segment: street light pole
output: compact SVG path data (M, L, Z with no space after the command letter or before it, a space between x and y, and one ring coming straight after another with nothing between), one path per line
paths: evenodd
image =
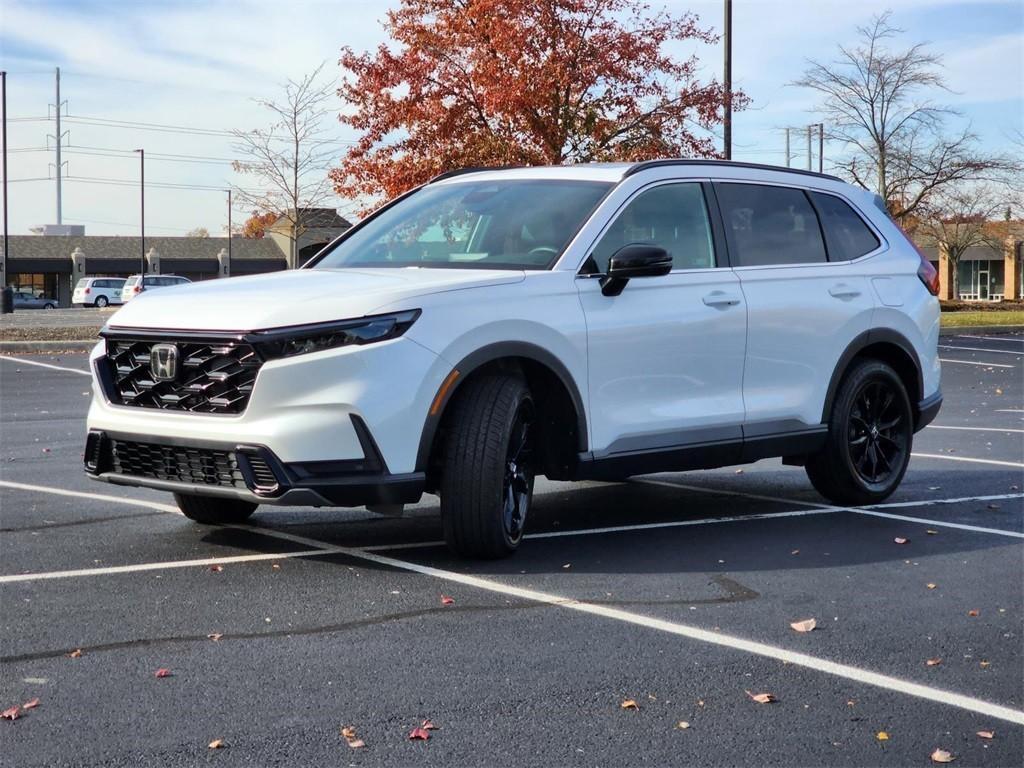
M724 86L723 125L723 154L725 160L731 160L732 152L732 107L731 102L732 80L732 0L724 0L724 33L723 37L724 45L724 70L723 74Z
M231 275L232 247L232 190L227 190L228 212L228 243L227 247L228 263L228 274Z
M824 127L823 123L819 123L818 126L818 172L823 174L824 135Z
M145 250L145 203L144 170L144 149L136 149L135 152L139 153L140 157L140 227L141 239L140 262L140 281L137 287L138 292L144 291L146 269Z
M2 261L0 261L0 291L5 291L7 287L7 279L6 272L8 257L8 178L7 159L8 153L7 130L6 74L4 70L0 75L0 108L2 108L2 167L3 215L3 240ZM8 311L7 302L0 300L4 314Z

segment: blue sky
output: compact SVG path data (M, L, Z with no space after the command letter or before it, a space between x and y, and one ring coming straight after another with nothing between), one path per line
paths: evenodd
M10 117L44 117L53 98L53 68L59 64L70 115L224 130L264 125L265 117L252 98L276 93L278 82L299 76L326 60L331 77L339 75L334 63L343 44L366 49L385 39L379 21L394 0L295 0L285 3L256 0L204 0L173 2L90 0L0 0L0 68L8 70L8 104ZM783 127L815 122L814 95L786 84L800 76L807 58L831 59L837 44L854 42L856 26L869 22L872 15L892 7L894 23L906 30L902 42L928 41L944 57L945 73L953 92L943 98L963 114L953 122L970 124L989 150L1009 152L1011 132L1024 129L1024 4L1019 0L1000 2L954 2L950 0L736 0L734 12L734 79L753 99L752 109L735 116L734 151L736 159L777 163L783 162ZM147 181L210 187L202 190L147 188L147 232L173 235L201 225L218 235L226 224L225 196L219 191L238 181L226 161L182 162L155 159L157 153L229 159L234 156L229 136L150 131L67 122L71 144L81 148L147 149ZM64 223L85 223L90 234L136 234L138 188L70 180L63 185ZM52 176L53 152L25 151L10 156L11 231L16 234L56 219L53 181L13 181ZM71 176L98 179L135 180L138 172L137 156L107 153L99 158L88 149L64 153ZM8 133L11 150L46 147L53 121L11 122ZM722 0L652 0L652 5L696 12L707 26L719 27ZM721 47L697 48L708 78L721 70ZM354 136L341 125L332 126L340 151ZM336 201L344 213L352 201ZM842 148L827 146L826 158Z

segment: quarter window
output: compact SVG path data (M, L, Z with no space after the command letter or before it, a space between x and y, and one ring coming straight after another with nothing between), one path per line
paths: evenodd
M833 195L811 192L810 194L820 214L827 242L830 261L849 261L860 257L878 248L880 244L878 239L857 213L844 201Z
M803 190L785 187L747 184L719 183L716 188L730 242L730 253L736 266L753 266L822 263L826 261L826 250L817 216Z
M674 270L708 268L716 266L708 214L701 186L697 183L661 184L642 193L628 204L601 239L592 253L590 271L599 274L606 273L611 256L623 246L633 244L647 244L662 247L672 255Z

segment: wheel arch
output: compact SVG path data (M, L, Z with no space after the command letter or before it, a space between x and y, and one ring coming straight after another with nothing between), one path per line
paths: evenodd
M519 372L526 377L534 396L543 409L544 424L557 425L559 419L574 439L564 457L566 465L575 460L576 455L587 450L588 432L584 402L574 378L565 365L552 353L540 346L526 342L506 341L487 345L471 353L458 362L436 393L421 432L416 462L416 471L426 472L428 489L434 487L436 478L431 478L432 459L436 457L445 420L451 413L450 407L465 384L480 375L493 371ZM571 414L565 414L565 405L571 407Z
M863 358L874 358L886 363L896 371L908 393L916 422L920 415L920 406L923 396L923 374L920 360L912 343L904 336L898 332L890 329L872 329L859 335L849 344L840 357L830 380L822 412L822 423L828 422L836 393L848 370L855 360Z

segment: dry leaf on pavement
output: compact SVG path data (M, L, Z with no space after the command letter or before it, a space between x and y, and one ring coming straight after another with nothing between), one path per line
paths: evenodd
M990 662L986 660L981 660L979 663L980 667L985 668L989 667L990 666Z
M220 640L224 635L221 633L211 633L207 635L207 638L215 642Z
M635 700L627 699L620 704L620 708L627 709L638 710L639 708Z
M893 539L896 544L905 544L909 543L909 539L901 537L897 537Z
M79 658L84 654L80 648L76 649L66 655L70 658Z
M942 749L936 749L930 756L932 761L938 763L947 763L951 762L956 758L949 752Z
M39 698L35 698L25 703L21 706L25 710L36 708L40 702Z
M890 738L888 733L884 731L879 731L876 735L876 739L880 741L886 741Z
M350 748L356 749L365 748L366 745L364 741L360 739L352 739L347 741L347 743Z
M765 704L772 703L777 701L773 694L769 693L761 693L755 694L748 690L744 692L754 701L758 703Z
M968 616L971 617L978 617L979 615L979 611L975 609L972 609L968 611Z
M223 567L221 565L215 564L210 566L209 570L212 572L221 572L223 571Z
M690 728L690 723L686 721L679 721L678 725L677 723L677 728L685 730Z
M4 719L15 720L20 716L20 707L14 706L5 710L0 714L0 718Z
M421 727L416 727L410 732L408 736L409 740L428 740L430 737L430 733L426 730Z
M931 658L926 661L926 666L936 666L941 664L941 658Z
M790 623L791 628L796 631L802 633L810 632L816 628L816 621L813 617L809 619Z
M932 590L936 588L938 584L933 583L929 583L926 585L927 589Z
M223 739L215 739L208 744L208 749L220 749L225 747L226 745Z
M154 676L157 678L164 678L172 676L171 670L167 668L160 668L156 670Z
M976 735L983 739L990 740L994 738L994 731L988 730L977 731Z
M450 605L455 602L454 598L448 596L442 595L441 600L442 605Z
M431 719L425 719L422 723L420 727L425 730L439 730L439 727L432 723Z

